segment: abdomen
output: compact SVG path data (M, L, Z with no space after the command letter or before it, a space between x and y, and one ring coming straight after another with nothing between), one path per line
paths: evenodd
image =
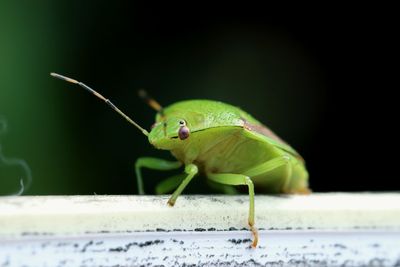
M178 150L172 151L173 155L185 164L190 163L195 163L206 176L209 173L227 173L240 174L250 169L277 157L289 154L281 150L266 142L262 142L254 139L248 138L243 134L244 129L240 127L217 127L193 133L189 139L186 145ZM291 161L292 171L289 179L286 166L279 167L272 171L267 173L261 174L251 178L255 185L256 190L260 189L264 192L273 193L294 192L307 187L308 175L302 162L293 157Z

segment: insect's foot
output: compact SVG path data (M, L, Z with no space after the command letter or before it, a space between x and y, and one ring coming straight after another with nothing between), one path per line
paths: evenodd
M312 192L312 190L308 188L300 188L302 189L290 190L284 190L283 193L287 194L291 194L306 195L310 195Z
M170 199L169 199L167 203L169 205L167 206L173 207L175 205L175 201Z
M253 241L251 245L252 248L256 248L258 243L259 236L258 235L258 231L256 227L252 226L250 226L250 229L253 235Z
M304 195L308 195L312 193L311 189L307 188L304 188L298 191L300 192L297 193Z

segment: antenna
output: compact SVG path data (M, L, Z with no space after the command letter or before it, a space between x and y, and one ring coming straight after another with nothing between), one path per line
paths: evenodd
M143 99L149 106L158 112L160 112L161 115L163 115L163 109L161 105L154 99L150 96L148 94L145 89L140 89L138 92L139 97Z
M140 126L125 114L118 108L108 99L107 99L103 96L88 86L83 83L78 81L56 73L50 73L50 75L54 77L71 83L76 84L80 86L102 100L115 111L125 118L128 122L132 124L141 131L144 135L148 136L149 135L148 131L143 128Z
M160 115L162 120L164 120L163 124L163 128L164 136L167 136L166 130L167 126L167 122L165 121L165 117L163 107L154 99L143 89L140 89L138 92L139 97L143 99L150 107L157 111Z

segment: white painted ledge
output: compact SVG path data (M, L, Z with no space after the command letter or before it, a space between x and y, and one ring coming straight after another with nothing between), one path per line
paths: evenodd
M256 196L256 225L259 229L260 239L258 249L250 249L251 233L247 230L248 196L181 196L173 208L166 206L168 196L76 196L0 197L0 266L186 266L237 266L241 264L248 266L400 266L400 193L346 194L338 193L303 196Z

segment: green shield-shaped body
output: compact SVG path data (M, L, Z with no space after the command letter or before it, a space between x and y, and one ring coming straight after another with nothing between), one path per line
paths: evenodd
M296 192L303 193L308 191L308 175L302 157L292 148L265 126L250 115L239 108L221 102L206 100L189 100L178 102L165 108L162 113L157 114L156 121L149 135L149 140L156 148L170 150L175 157L184 164L194 164L206 175L212 173L228 173L248 175L255 172L251 177L256 186L261 187L268 192L275 193L283 192L288 193ZM282 157L287 160L287 164L282 164L274 169L265 172L253 170L274 159ZM182 121L190 131L190 136L182 141L179 137L179 132L182 127Z

